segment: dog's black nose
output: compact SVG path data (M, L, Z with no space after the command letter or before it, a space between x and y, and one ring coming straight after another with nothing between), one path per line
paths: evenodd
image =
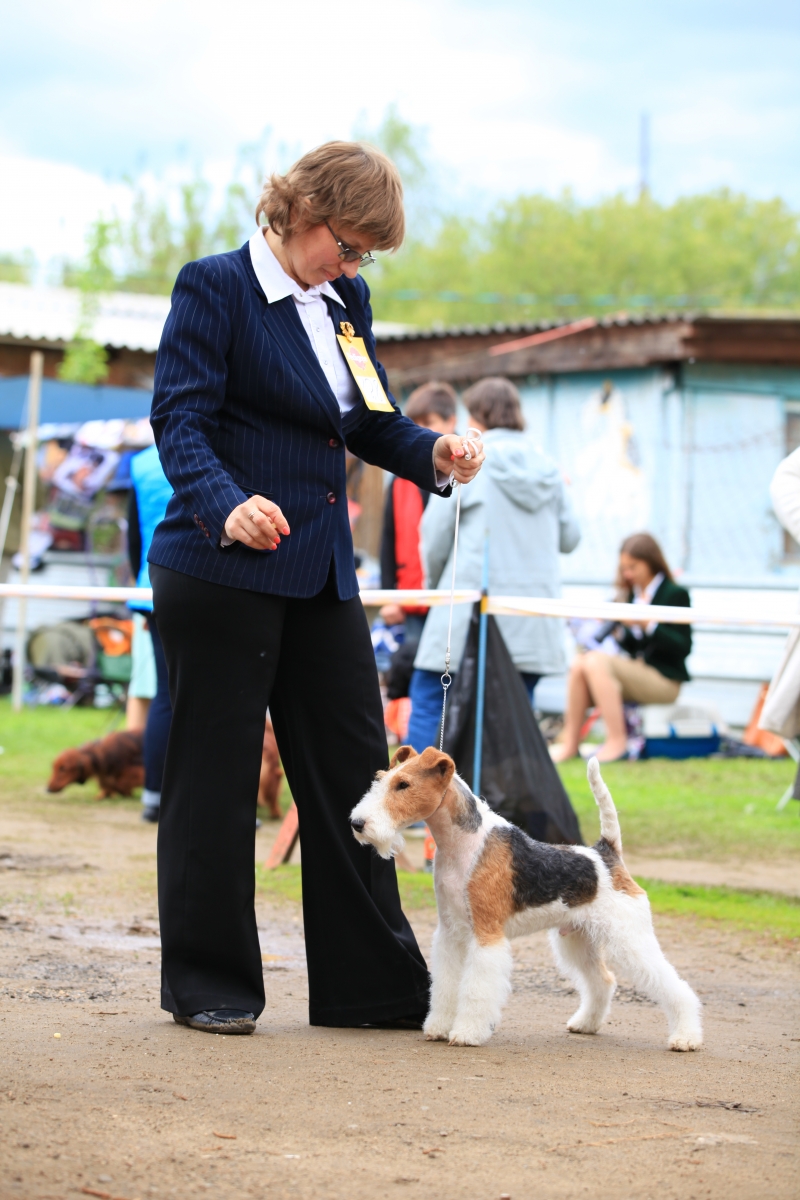
M353 830L357 832L362 832L365 826L365 820L361 818L351 818L350 823Z

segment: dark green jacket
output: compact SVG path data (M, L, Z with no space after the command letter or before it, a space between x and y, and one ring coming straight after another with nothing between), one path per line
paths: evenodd
M667 678L683 682L691 679L684 663L692 648L691 625L659 624L652 635L645 633L640 640L627 627L620 644L624 650L634 658L641 658ZM688 590L665 578L652 598L652 604L685 607L691 606Z

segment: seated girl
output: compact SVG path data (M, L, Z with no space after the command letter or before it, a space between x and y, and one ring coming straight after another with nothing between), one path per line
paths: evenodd
M597 650L577 654L571 666L564 729L558 743L550 749L553 759L560 762L578 755L580 734L588 707L597 706L606 726L606 742L595 751L600 763L626 758L626 730L623 703L652 704L670 704L676 701L682 682L690 680L685 663L692 646L691 626L648 622L638 622L616 627L615 635L623 653L610 654ZM619 600L634 603L689 607L689 591L675 583L659 543L648 533L637 533L627 538L621 546L617 582Z

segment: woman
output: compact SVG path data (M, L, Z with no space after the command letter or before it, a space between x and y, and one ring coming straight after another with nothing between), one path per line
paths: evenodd
M555 597L560 594L559 553L570 553L579 543L580 532L558 465L540 451L525 431L518 390L505 378L485 378L466 391L463 400L470 414L470 424L483 433L487 467L473 486L462 495L456 587L473 589L482 586L485 534L489 531L489 583L492 593ZM420 752L426 745L437 745L442 709L441 677L444 667L449 610L441 607L429 611L415 660L410 689L412 710L407 739ZM562 621L499 616L498 624L510 653L531 696L541 675L562 673L566 669ZM428 505L421 526L423 551L430 587L450 587L456 503L453 499L446 504ZM453 609L451 660L457 670L464 653L471 613L469 605L459 605Z
M302 157L287 173L268 180L256 213L267 221L240 250L188 264L178 276L157 360L152 422L165 472L176 493L149 549L154 608L169 670L173 717L162 791L158 854L162 952L162 1005L179 1023L211 1032L251 1033L264 1004L261 956L253 906L255 817L265 713L268 705L300 820L310 1023L349 1027L397 1021L418 1025L428 1005L428 971L399 903L394 866L359 848L349 827L348 813L388 761L381 702L367 622L358 595L347 509L345 449L429 490L446 492L451 477L467 483L481 466L480 455L466 461L460 440L420 429L385 398L386 376L376 360L368 289L357 273L377 249L396 248L404 236L401 181L393 165L378 150L334 141ZM363 338L362 368L375 370L365 399L344 359Z
M599 709L606 726L606 742L594 752L601 763L626 758L627 735L623 707L624 702L643 704L670 704L676 702L682 682L690 680L685 661L692 648L691 626L649 622L629 623L629 628L618 627L617 639L623 653L611 655L597 650L574 657L569 677L567 709L563 734L551 752L555 761L560 762L578 755L580 733L588 706L593 705ZM688 591L676 584L659 543L648 533L637 533L627 538L621 545L617 584L623 602L686 607L691 605Z

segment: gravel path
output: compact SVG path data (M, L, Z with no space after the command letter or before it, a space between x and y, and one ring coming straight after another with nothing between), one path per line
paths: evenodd
M576 1000L552 967L546 940L539 934L515 943L514 993L502 1026L487 1047L463 1050L426 1042L416 1033L314 1029L306 1024L307 989L300 910L294 905L258 907L268 1004L254 1038L215 1038L178 1027L158 1007L159 942L153 895L155 830L140 825L131 811L72 807L63 815L51 803L0 811L0 1130L0 1196L29 1200L87 1195L144 1200L149 1197L419 1198L636 1197L793 1197L797 1195L797 1084L800 1061L800 960L797 949L675 920L656 922L667 954L703 997L708 1047L694 1056L668 1053L663 1016L622 983L608 1026L598 1038L571 1037L564 1029ZM431 943L433 913L411 914L424 948Z

